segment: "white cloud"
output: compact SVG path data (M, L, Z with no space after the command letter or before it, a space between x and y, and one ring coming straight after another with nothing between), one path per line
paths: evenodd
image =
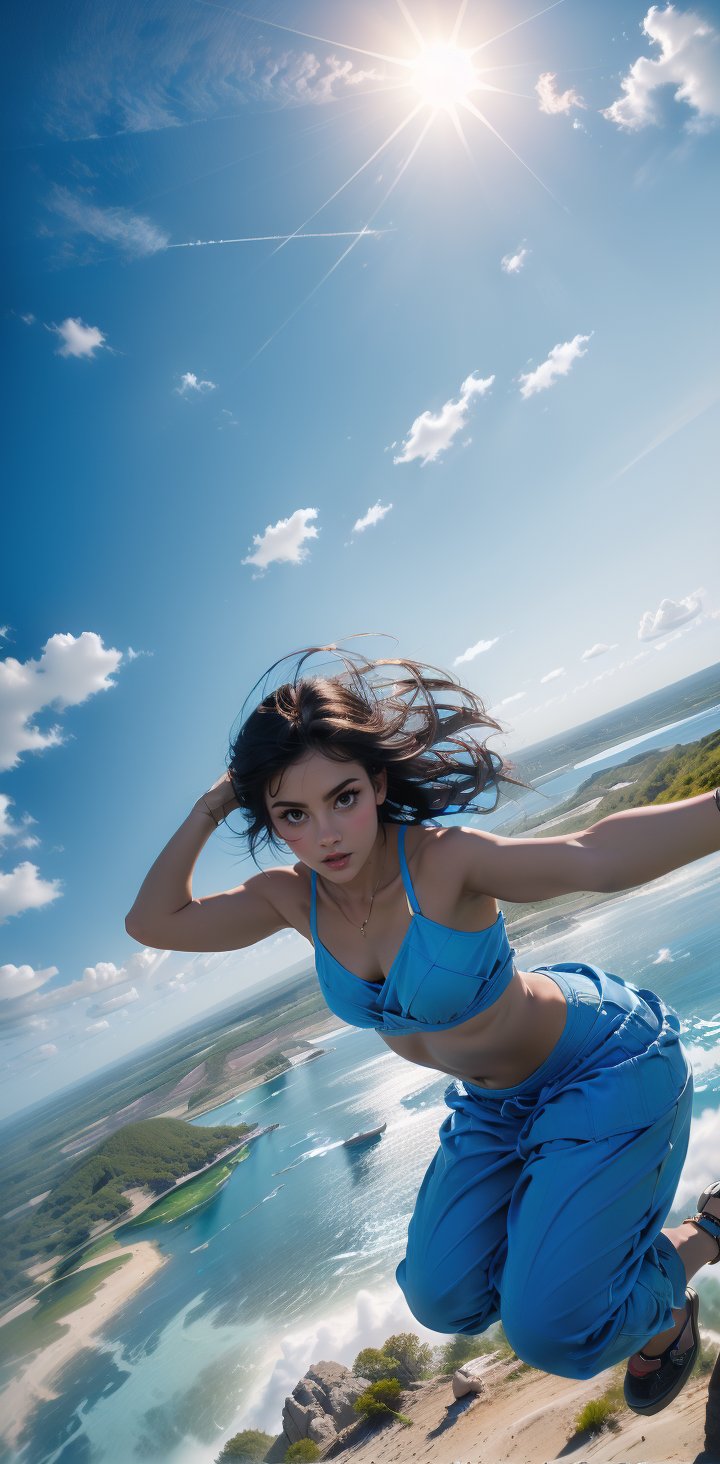
M68 317L59 325L52 325L47 328L59 336L62 343L57 349L56 353L64 357L86 358L93 359L96 350L106 346L106 337L98 327L86 325L80 318Z
M669 963L673 962L673 957L670 948L666 947L660 947L656 956L651 963L653 965Z
M673 1205L673 1212L677 1211L680 1215L688 1213L688 1205L694 1209L698 1195L703 1191L717 1166L717 1156L720 1149L720 1111L708 1106L692 1121L688 1151Z
M511 274L518 273L522 268L530 252L528 248L524 246L520 246L514 254L507 254L502 257L501 262L501 269L506 273Z
M35 824L36 820L28 814L24 814L20 823L14 823L9 810L13 800L7 795L0 793L0 843L11 838L19 847L30 848L38 846L40 841L37 837L26 832L29 826Z
M395 464L410 462L420 457L423 466L436 460L450 445L457 434L465 427L472 399L476 396L484 396L490 389L495 379L494 375L484 380L473 373L462 382L458 399L445 402L438 413L426 411L419 415L412 424L401 452L392 459Z
M16 966L12 964L7 964L0 967L0 1000L12 1000L29 995L52 977L58 974L58 968L53 966L43 969L35 970L29 965Z
M25 860L9 873L0 872L0 925L12 917L23 913L27 910L41 908L57 899L61 893L61 882L57 880L46 881L42 878L36 865Z
M308 48L289 47L267 30L253 35L226 10L194 7L184 9L182 26L177 24L177 8L168 0L153 0L153 43L148 44L145 7L113 1L107 6L87 6L69 38L68 48L57 47L58 62L43 94L50 97L49 129L62 136L110 136L180 127L221 114L237 115L251 101L273 105L322 105L352 94L360 87L386 79L376 66L363 68L325 48L321 58Z
M362 532L367 528L380 522L393 507L393 503L383 506L378 500L366 513L363 517L357 519L352 530L353 533Z
M43 1059L48 1059L56 1055L57 1055L59 1048L53 1043L47 1043L40 1046L36 1049L36 1055Z
M559 667L548 673L540 679L540 684L544 684L558 679L562 677L566 674L564 667Z
M88 1015L99 1016L105 1013L114 1012L141 999L137 988L133 986L130 990L115 997L109 999L101 1003L97 1003L88 1008Z
M664 597L656 611L647 611L642 615L638 630L638 639L644 641L654 639L674 630L679 626L693 619L701 613L702 609L701 591L696 591L679 601Z
M570 88L561 93L556 88L556 73L544 72L538 79L535 89L539 99L539 109L546 114L566 114L574 108L585 108L585 103L582 98L574 89Z
M104 208L76 196L63 186L55 185L48 200L49 208L64 219L71 232L88 236L101 243L115 245L126 258L137 258L153 254L166 248L169 242L168 236L150 220L121 207Z
M597 657L608 652L616 647L615 644L611 645L604 643L596 643L584 651L581 656L581 661L586 661Z
M691 130L700 130L720 115L720 34L695 11L680 12L670 3L663 11L657 5L650 8L643 23L643 30L650 42L660 47L660 55L655 59L642 56L635 61L621 83L623 95L601 114L626 130L637 130L658 121L655 95L658 89L667 86L674 86L674 99L692 109L694 115L688 125Z
M102 1031L110 1029L110 1023L106 1019L102 1019L89 1024L85 1029L86 1032L92 1034L98 1033Z
M575 361L586 355L587 343L592 336L578 334L571 341L557 344L551 349L546 360L532 372L521 374L519 378L521 396L525 399L538 392L552 387L559 377L567 375Z
M289 518L279 520L276 524L267 526L264 534L253 535L254 550L240 562L244 564L255 564L262 572L273 562L301 563L307 558L308 550L304 541L317 538L319 530L310 522L318 516L318 510L314 508L297 509Z
M34 324L36 320L35 314L29 312L24 314L21 313L20 318L26 325L30 326Z
M375 69L362 70L355 68L350 60L341 59L331 54L320 60L311 52L289 52L269 63L260 79L261 88L271 97L276 98L279 94L294 102L320 104L333 101L345 91L368 81L383 81L383 74Z
M112 679L122 660L122 652L104 646L101 637L87 630L77 638L70 634L57 633L48 639L39 660L18 661L10 656L0 661L0 770L15 767L24 751L38 751L63 744L62 729L56 725L43 732L34 724L33 718L43 709L54 705L60 710L81 704L96 692L107 690L117 684Z
M507 696L495 704L491 710L493 714L502 708L515 703L524 698L528 693L522 691L517 693Z
M457 666L474 660L477 656L486 652L494 646L498 641L500 637L495 637L491 639L480 640L462 653L454 659L453 665Z
M122 985L135 987L135 981L142 983L146 995L160 992L166 983L179 973L170 969L161 970L173 955L178 962L176 953L147 949L132 952L124 966L118 967L112 962L100 962L84 969L81 978L62 984L50 985L51 978L59 975L57 966L36 972L30 965L0 967L0 1000L12 1001L13 1005L5 1016L6 1023L11 1020L20 1027L34 1027L43 1020L42 1014L57 1011L61 1013L80 1001L96 1003L87 1009L87 1015L96 1015L108 1009L106 1000L100 1000ZM116 1007L137 999L127 992L114 1003Z
M216 384L209 380L199 379L193 372L187 372L182 375L180 386L176 387L175 391L182 396L195 392L199 394L204 394L216 389Z

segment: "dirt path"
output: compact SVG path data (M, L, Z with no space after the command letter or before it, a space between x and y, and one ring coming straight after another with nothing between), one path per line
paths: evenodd
M607 1430L593 1438L575 1436L574 1419L586 1401L603 1393L611 1374L602 1374L585 1383L530 1371L513 1378L500 1378L484 1396L454 1404L450 1379L434 1380L417 1393L404 1395L400 1410L414 1420L411 1428L394 1423L337 1456L353 1464L409 1464L410 1460L438 1464L694 1464L711 1464L711 1456L703 1454L708 1375L692 1379L676 1402L661 1414L644 1420L628 1410L620 1412L617 1431Z

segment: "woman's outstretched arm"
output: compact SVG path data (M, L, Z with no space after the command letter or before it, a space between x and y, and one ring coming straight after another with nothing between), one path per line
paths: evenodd
M600 820L588 831L587 840L606 874L608 890L623 890L652 880L720 849L720 806L713 791L684 800L620 811Z
M652 880L720 849L720 810L713 791L681 801L626 810L607 816L586 830L548 838L504 838L485 831L456 828L446 846L448 859L455 861L457 874L468 890L519 903L546 899L576 891L620 891Z
M255 943L287 927L291 923L281 912L275 900L278 894L286 909L293 871L283 866L257 874L235 889L197 899L192 896L192 876L198 857L222 813L237 805L228 780L221 778L193 807L190 813L159 854L145 878L125 922L126 930L137 941L152 948L189 951L214 951L238 949Z

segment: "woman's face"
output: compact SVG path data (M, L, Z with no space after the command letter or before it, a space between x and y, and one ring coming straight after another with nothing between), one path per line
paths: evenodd
M378 826L378 807L386 796L387 776L384 770L372 781L361 764L354 761L338 761L312 751L289 766L264 794L275 831L299 860L322 873L324 877L346 882L358 873L374 847ZM325 862L330 855L349 855L343 864L334 866Z

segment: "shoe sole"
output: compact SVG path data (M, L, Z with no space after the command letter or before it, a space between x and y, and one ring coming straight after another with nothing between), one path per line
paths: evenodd
M685 1295L691 1304L689 1319L692 1325L693 1345L688 1351L691 1355L689 1362L685 1365L675 1384L659 1399L645 1407L629 1399L626 1390L624 1394L627 1407L638 1414L649 1416L661 1411L676 1398L691 1376L699 1352L700 1342L698 1327L699 1296L691 1287L687 1287ZM625 1382L627 1387L627 1374Z

